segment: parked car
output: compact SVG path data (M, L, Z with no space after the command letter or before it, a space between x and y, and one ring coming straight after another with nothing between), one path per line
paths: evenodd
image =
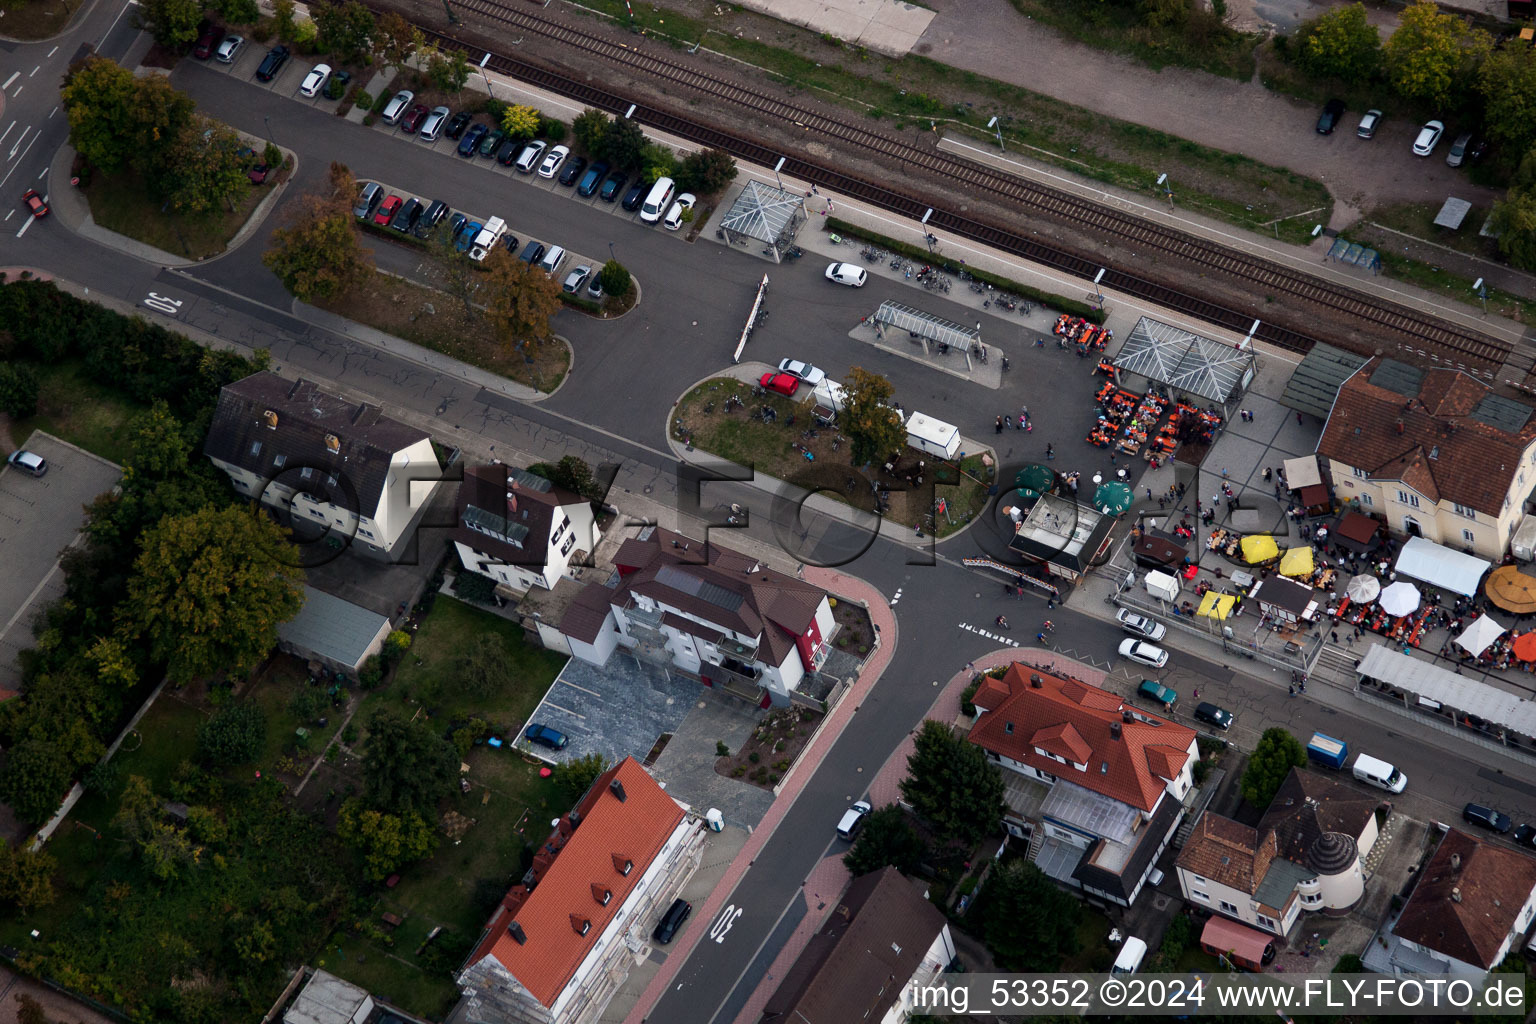
M576 267L566 276L562 286L564 292L575 295L579 293L592 274L592 266L583 264Z
M217 28L210 26L202 31L197 40L192 51L195 58L201 60L206 60L211 57L219 38Z
M315 65L302 81L299 92L306 97L312 97L316 96L332 71L330 66L324 63Z
M770 371L762 375L759 382L761 387L788 397L793 397L800 383L796 377L786 373L777 373Z
M244 44L244 38L237 34L230 34L225 37L218 47L215 56L218 61L224 63L232 63Z
M1469 163L1476 163L1481 161L1487 153L1489 144L1485 138L1476 138L1471 144L1467 152L1466 159Z
M442 133L443 127L451 112L447 106L439 106L432 109L423 121L419 131L420 138L425 141L435 142Z
M414 99L414 92L405 90L394 95L388 102L381 113L382 120L387 124L397 124L409 108Z
M338 70L332 72L326 84L324 91L326 98L339 101L345 96L346 90L352 79L351 73L344 70Z
M659 920L652 934L653 940L661 944L666 944L670 942L691 914L691 903L681 898L677 898Z
M464 214L459 212L455 212L450 215L445 233L445 237L452 242L456 243L464 226L469 222L469 218Z
M1446 160L1447 165L1454 168L1461 166L1465 159L1473 138L1472 133L1463 133L1454 140L1448 153Z
M1328 101L1325 105L1316 124L1316 131L1320 134L1331 134L1335 129L1346 108L1343 101L1336 98Z
M408 134L416 134L429 114L429 108L419 103L412 106L401 122L401 129Z
M417 238L424 239L428 238L433 230L445 219L449 212L449 206L444 201L433 201L425 210L413 229L413 233Z
M1422 127L1413 144L1413 151L1416 156L1427 157L1433 152L1445 130L1444 124L1436 119L1428 122Z
M682 193L673 204L664 218L665 227L669 230L675 231L680 229L683 223L683 216L685 211L690 211L696 206L696 196L690 193Z
M354 204L353 213L360 221L371 216L385 194L382 186L374 182L366 182L361 185L357 199Z
M515 257L518 253L521 243L518 237L510 232L506 232L503 237L503 244L509 255Z
M1125 630L1135 635L1155 642L1162 640L1166 633L1166 626L1161 623L1127 609L1122 608L1116 614L1116 619Z
M611 203L616 201L627 180L627 175L622 171L614 171L605 178L598 195L603 201Z
M1504 834L1510 831L1512 823L1510 818L1505 814L1486 806L1474 803L1467 803L1463 811L1463 818L1466 822L1478 825L1499 834Z
M544 244L532 239L525 247L517 259L535 266L544 257L546 250Z
M1536 849L1536 827L1529 824L1522 824L1515 829L1511 837L1516 844L1532 849Z
M579 156L573 156L568 159L558 177L558 182L561 186L570 187L575 184L585 170L587 163L586 158Z
M517 172L525 174L533 173L537 168L547 147L547 143L540 140L528 142L517 158L516 164Z
M1169 657L1166 651L1146 641L1131 638L1127 638L1120 643L1118 650L1119 655L1141 664L1156 668L1161 668L1165 666Z
M1138 688L1138 695L1142 697L1162 704L1166 707L1176 704L1178 699L1178 693L1173 689L1152 679L1143 679ZM1137 641L1128 641L1135 644Z
M848 263L833 263L826 269L825 276L829 281L853 287L861 287L867 282L867 272L864 268Z
M1370 109L1363 115L1357 127L1356 133L1359 138L1368 139L1373 137L1380 125L1383 115L1379 109Z
M621 206L625 211L633 213L639 209L650 188L641 177L631 186L622 199Z
M570 154L569 146L557 145L548 151L538 169L539 176L549 179L554 178Z
M826 378L826 373L813 365L801 361L786 358L780 361L778 368L778 372L790 374L814 388Z
M393 194L383 201L374 217L373 224L380 226L387 226L391 220L404 203L402 197Z
M546 747L553 750L559 750L565 748L569 741L566 735L548 726L538 723L532 723L525 731L524 736L529 742Z
M600 271L591 275L587 290L588 297L594 301L601 301L604 297L604 290L601 278L601 273Z
M475 221L469 221L462 225L460 231L455 237L455 250L460 253L467 252L476 237L483 228L483 224Z
M461 111L450 118L445 130L445 136L451 140L459 140L470 124L473 114L468 111Z
M512 166L518 159L525 147L525 143L517 139L507 138L502 142L495 155L496 161L503 166Z
M458 155L468 158L474 155L484 137L490 130L488 126L483 124L476 124L469 127L459 142L457 149Z
M269 165L265 163L256 163L248 169L247 175L250 183L254 185L260 185L265 183L270 171Z
M7 459L7 463L20 471L36 477L43 477L48 470L48 465L45 459L27 450L16 450Z
M289 48L281 44L271 49L257 69L256 76L259 80L266 82L272 80L278 75L290 56Z
M27 189L22 196L23 202L34 219L42 218L49 213L49 208L41 195L34 189Z
M499 129L491 129L482 139L479 145L478 152L481 157L489 158L493 157L506 137L506 133Z
M582 176L577 187L577 194L583 197L590 197L597 192L609 170L609 164L600 161L591 165Z
M390 226L394 229L403 233L410 232L425 209L424 205L420 199L413 197L405 202L392 218Z
M873 811L870 803L861 800L856 802L844 813L837 826L837 834L845 840L852 841L862 828L865 818Z
M1229 729L1235 718L1233 713L1214 704L1207 702L1202 702L1195 708L1194 717L1198 720L1203 721L1223 730Z

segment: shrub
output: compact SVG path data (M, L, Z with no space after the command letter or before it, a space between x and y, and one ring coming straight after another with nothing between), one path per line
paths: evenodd
M359 731L355 723L349 721L342 733L342 740L349 745L354 744L357 740L359 735Z
M85 789L89 792L97 794L103 794L111 790L122 774L114 761L108 760L98 762L86 772L81 781Z
M567 134L567 125L559 119L548 117L541 117L538 134L555 143L561 142Z
M264 745L267 723L260 709L255 704L233 704L221 710L199 728L197 738L197 751L199 760L218 770L253 761Z
M269 17L263 17L250 28L249 33L252 38L259 43L265 44L271 40L276 32L273 20Z
M383 646L382 658L387 665L391 665L397 662L412 645L413 639L412 634L403 630L392 630L387 636Z
M329 697L323 689L317 686L305 686L296 692L288 705L288 711L293 717L301 722L308 722L316 720L324 714L329 706Z
M962 692L960 702L962 714L973 718L977 713L976 706L971 702L980 685L980 681L976 680L969 684Z
M354 86L353 91L353 105L362 110L367 111L372 110L373 100L369 93L361 88L361 86Z
M263 160L269 167L274 169L282 165L284 161L283 153L279 147L274 143L269 142L264 148L263 156Z
M717 740L716 745L716 752L718 756L725 757L730 756L730 748L725 742Z
M747 768L745 765L738 765L731 771L731 778L740 778L745 775Z
M362 689L371 690L380 685L383 679L384 671L383 663L378 655L372 655L366 659L358 671L358 679Z
M756 764L760 761L760 754L755 751L748 754L748 759L751 763Z
M485 604L492 603L497 585L495 580L485 575L467 570L462 570L456 574L453 587L455 594L463 600Z

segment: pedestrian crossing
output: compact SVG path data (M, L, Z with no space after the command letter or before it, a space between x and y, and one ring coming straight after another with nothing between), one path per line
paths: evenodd
M966 622L959 622L958 627L1003 645L1018 648L1021 644L1009 637L991 632L989 629L973 625Z

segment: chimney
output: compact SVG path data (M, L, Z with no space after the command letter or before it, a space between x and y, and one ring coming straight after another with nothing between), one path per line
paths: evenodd
M1395 424L1395 430L1398 435L1403 435L1405 430L1404 423L1400 417Z
M573 831L579 826L582 820L581 813L577 810L573 810L567 815L570 826Z
M333 434L326 434L324 440L327 451L332 454L338 454L340 445L339 437Z
M1112 740L1119 741L1122 736L1122 727L1120 722L1112 722L1109 727L1110 731L1110 736Z
M1128 724L1134 721L1134 717L1132 713L1129 709L1122 709L1122 722Z
M621 803L627 802L627 794L621 782L616 777L609 783L609 789Z
M518 509L517 498L514 490L508 490L506 493L506 500L509 513L515 513ZM515 484L511 485L515 488Z
M279 420L278 414L273 410L268 409L263 414L263 419L269 429L275 430L278 424Z
M520 945L525 945L527 941L527 937L520 924L515 920L508 926L507 933Z
M1043 688L1043 678L1037 673L1032 673L1030 679L1031 688L1038 689Z
M1459 853L1453 853L1450 859L1450 865L1452 872L1459 871L1461 862L1461 858Z

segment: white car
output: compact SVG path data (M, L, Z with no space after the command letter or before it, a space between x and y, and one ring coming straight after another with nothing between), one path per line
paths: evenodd
M1116 615L1116 619L1125 630L1139 637L1143 637L1154 642L1162 640L1166 633L1166 625L1126 609L1120 609Z
M1165 666L1169 657L1168 652L1145 641L1132 638L1127 638L1120 643L1118 650L1119 655L1140 664L1155 668L1161 668Z
M244 43L244 38L238 35L232 34L225 37L218 47L215 56L218 61L224 63L232 63Z
M827 378L825 372L813 365L801 361L785 358L778 365L778 372L792 375L814 388Z
M332 70L328 64L317 64L305 77L300 88L300 93L307 97L314 97L325 83Z
M862 287L867 279L867 272L864 268L848 263L833 263L826 270L825 277L830 281L853 287Z
M1414 154L1423 157L1429 156L1436 147L1445 129L1444 124L1436 119L1426 123L1421 129L1413 145Z
M683 211L692 210L696 203L696 197L690 193L683 193L676 200L664 218L665 227L669 230L679 230L683 222Z
M862 800L855 803L848 809L840 820L836 831L843 840L851 841L857 836L863 825L865 817L870 814L872 810L871 804Z
M554 178L569 155L571 150L563 145L557 145L551 149L544 158L537 171L538 175L545 178Z

